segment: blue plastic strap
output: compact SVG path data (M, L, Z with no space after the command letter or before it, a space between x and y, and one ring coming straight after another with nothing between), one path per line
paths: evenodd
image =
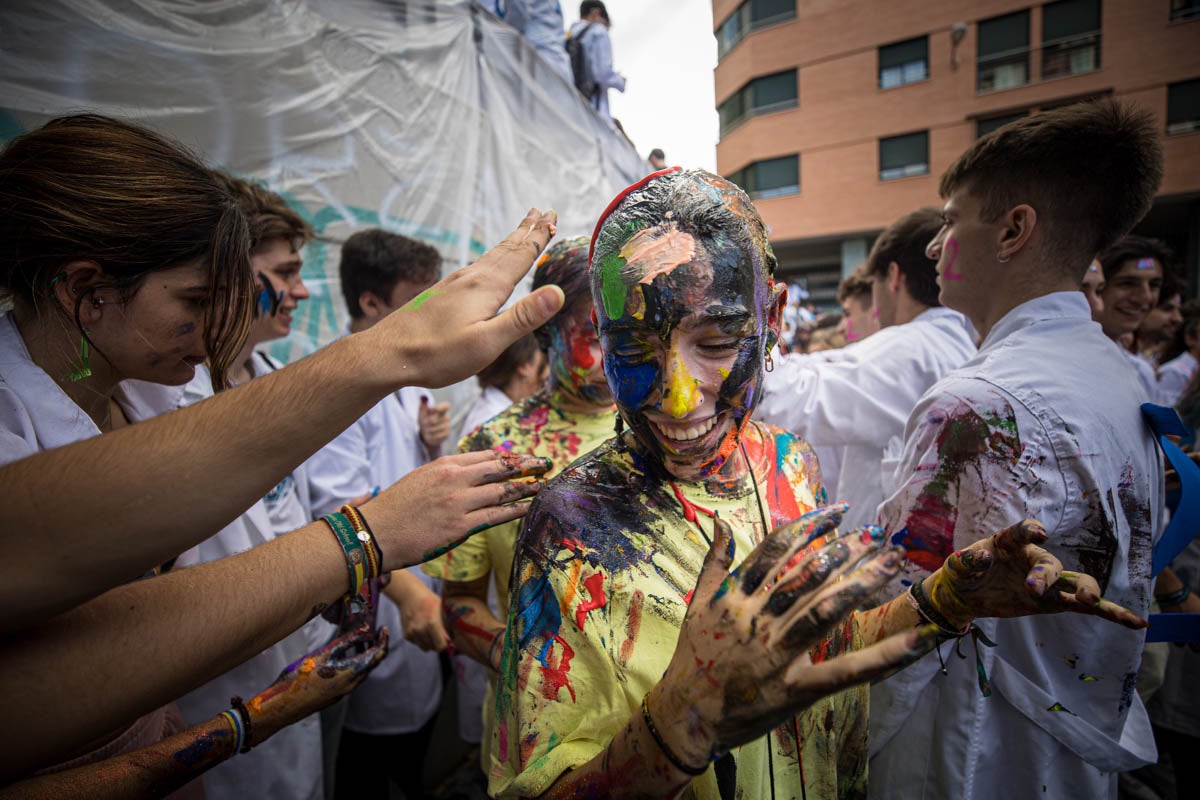
M1200 532L1200 468L1177 446L1166 437L1187 432L1174 409L1149 403L1141 405L1141 410L1168 462L1177 472L1181 485L1178 502L1172 510L1172 520L1154 547L1152 565L1152 575L1157 576Z
M1200 614L1194 613L1156 613L1149 616L1150 627L1147 633L1146 642L1165 642L1188 643L1200 642Z

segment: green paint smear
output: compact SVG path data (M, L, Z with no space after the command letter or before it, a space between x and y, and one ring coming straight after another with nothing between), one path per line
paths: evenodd
M419 310L428 300L437 295L442 293L441 290L437 290L431 288L419 294L401 308L401 310L414 311Z
M620 275L621 270L625 264L625 259L618 254L614 253L607 256L602 260L600 269L601 279L601 294L604 306L605 312L609 319L620 319L623 315L627 292Z

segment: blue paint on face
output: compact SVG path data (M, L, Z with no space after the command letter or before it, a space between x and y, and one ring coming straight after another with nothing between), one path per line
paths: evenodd
M642 345L625 333L611 333L603 336L604 369L609 385L614 391L614 399L621 409L629 413L637 412L644 406L650 394L659 382L659 365L655 359L645 360L646 356L642 354Z

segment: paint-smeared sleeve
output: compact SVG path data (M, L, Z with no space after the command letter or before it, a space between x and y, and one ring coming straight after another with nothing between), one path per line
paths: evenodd
M608 645L611 639L608 574L587 564L577 549L560 544L572 537L541 504L539 496L520 541L512 575L510 615L496 698L496 729L489 792L498 797L540 796L563 772L583 765L602 752L631 715Z
M881 504L878 522L907 548L908 565L901 577L906 582L940 567L948 555L1027 517L1039 518L1040 498L1055 492L1057 469L1048 467L1039 475L1039 469L1052 454L1039 425L1009 394L982 380L964 378L940 383L922 398L909 419L902 456L896 472L896 491ZM1058 519L1044 519L1047 529L1053 529Z

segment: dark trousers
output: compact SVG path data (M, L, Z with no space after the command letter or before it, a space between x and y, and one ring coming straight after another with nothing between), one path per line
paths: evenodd
M1160 752L1160 764L1164 753L1169 755L1174 773L1176 785L1175 797L1184 800L1191 798L1200 798L1200 738L1181 733L1154 725L1153 729L1157 746Z
M344 729L339 747L336 771L336 800L389 800L389 782L393 782L404 792L405 800L417 800L426 797L423 787L423 770L436 718L436 714L418 731L406 734L388 735L370 735Z

